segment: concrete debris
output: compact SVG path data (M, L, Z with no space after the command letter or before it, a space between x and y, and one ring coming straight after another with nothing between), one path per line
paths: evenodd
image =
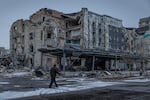
M34 71L36 76L38 77L42 77L44 75L42 71L36 70Z
M1 65L0 68L0 73L5 72L6 68L5 66Z
M108 75L112 75L110 72L106 71L103 72L106 73Z

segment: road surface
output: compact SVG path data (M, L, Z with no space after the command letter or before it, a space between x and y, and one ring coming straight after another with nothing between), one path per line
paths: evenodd
M106 80L106 83L101 83L103 84L107 84L107 82L109 83L108 85L100 87L98 86L92 88L88 88L88 86L92 86L91 85L87 85L87 89L85 88L84 84L92 83L97 82L97 80L88 78L84 79L80 78L61 78L57 79L59 86L58 88L53 88L52 90L62 89L60 88L63 87L72 87L68 89L73 89L76 91L61 92L49 94L43 94L34 96L26 97L13 98L10 100L14 99L15 100L150 100L150 80L147 76L146 78L138 79L140 78L134 78L123 80ZM0 80L0 97L3 96L3 93L9 91L17 91L18 93L20 92L33 91L39 88L49 89L48 88L49 80L32 79L27 77L26 78L20 77L11 77L13 78L5 77L1 77ZM108 82L117 82L116 84L110 85L109 86L110 83ZM8 94L11 95L11 92ZM82 86L83 84L83 87L80 86ZM82 89L79 88L81 87Z

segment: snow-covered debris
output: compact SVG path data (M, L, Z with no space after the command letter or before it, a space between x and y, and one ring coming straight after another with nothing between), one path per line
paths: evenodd
M36 70L34 71L36 76L39 77L43 76L44 75L42 71L38 70Z
M106 73L108 75L112 75L110 72L106 71L103 72Z

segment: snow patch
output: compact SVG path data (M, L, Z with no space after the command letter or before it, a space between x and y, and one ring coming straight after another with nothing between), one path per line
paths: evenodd
M10 83L9 82L0 82L1 85L5 85Z
M14 87L22 87L19 85L14 85Z
M43 78L37 77L33 78L30 80L43 80Z

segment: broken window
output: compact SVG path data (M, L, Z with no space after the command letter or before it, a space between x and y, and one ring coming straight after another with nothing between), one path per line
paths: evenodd
M71 40L66 40L66 43L71 43Z
M71 38L71 31L67 31L69 32L66 32L66 38L69 39Z
M93 21L92 25L92 29L93 29L92 33L93 37L93 46L95 46L96 40L96 25Z
M47 36L47 38L52 38L52 34L54 34L54 27L49 26L49 27L46 28Z
M33 65L33 60L34 59L30 58L30 63L32 67Z
M43 40L43 31L41 31L40 35L40 39Z
M99 37L99 47L101 43L101 32L102 34L101 29L101 24L98 25L99 31L98 29Z
M133 45L133 40L131 40L131 45Z
M25 25L23 23L22 26L22 32L24 32Z
M16 42L17 44L17 38L15 36L13 39L15 44Z
M68 28L68 23L66 23L66 28Z
M58 32L61 33L61 29L59 29Z
M32 40L33 38L33 33L29 33L29 39Z
M47 33L47 38L51 38L51 33Z
M45 17L44 16L42 20L45 21Z
M80 39L78 40L72 40L72 44L80 44Z
M17 31L17 26L14 26L14 30Z
M30 45L30 52L33 52L34 50L33 45Z
M74 63L73 64L72 66L80 66L81 64L81 59L74 59L70 61Z
M48 70L50 66L51 67L52 62L52 58L47 58L46 62L46 66Z
M15 47L14 52L16 52L16 48Z
M94 21L92 24L93 33L94 32L96 31L96 25Z
M24 45L24 36L22 36L22 42Z
M22 47L22 53L24 53L24 47Z

